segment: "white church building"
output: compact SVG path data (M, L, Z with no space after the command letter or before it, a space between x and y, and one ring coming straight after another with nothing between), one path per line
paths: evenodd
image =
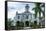
M17 21L21 21L25 22L28 21L30 26L30 22L33 22L34 24L34 21L37 21L37 24L39 24L39 18L36 18L35 20L35 14L31 13L29 10L30 7L27 3L25 7L25 12L21 13L16 12L15 20Z

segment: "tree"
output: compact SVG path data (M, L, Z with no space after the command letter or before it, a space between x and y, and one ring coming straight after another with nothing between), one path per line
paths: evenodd
M13 21L12 22L11 18L7 20L7 25L8 29L11 29L11 25Z
M35 18L36 18L38 13L39 13L39 17L41 17L41 10L42 12L40 5L42 3L35 3L36 6L31 10L34 10L35 12Z
M43 12L42 10L41 13L42 11L44 18L45 16L45 3L44 3L40 6L44 8Z

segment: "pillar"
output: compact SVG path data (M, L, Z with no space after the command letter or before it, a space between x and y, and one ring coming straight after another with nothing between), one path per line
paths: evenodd
M25 21L24 23L24 28L25 26Z
M30 20L28 18L29 26L30 28Z

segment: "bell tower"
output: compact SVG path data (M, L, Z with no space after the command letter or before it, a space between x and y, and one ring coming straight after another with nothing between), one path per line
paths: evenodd
M25 7L26 12L30 12L28 11L29 9L29 5L27 3Z

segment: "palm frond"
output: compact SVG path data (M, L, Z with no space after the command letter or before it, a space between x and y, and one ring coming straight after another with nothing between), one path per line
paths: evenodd
M34 10L36 8L31 9Z

